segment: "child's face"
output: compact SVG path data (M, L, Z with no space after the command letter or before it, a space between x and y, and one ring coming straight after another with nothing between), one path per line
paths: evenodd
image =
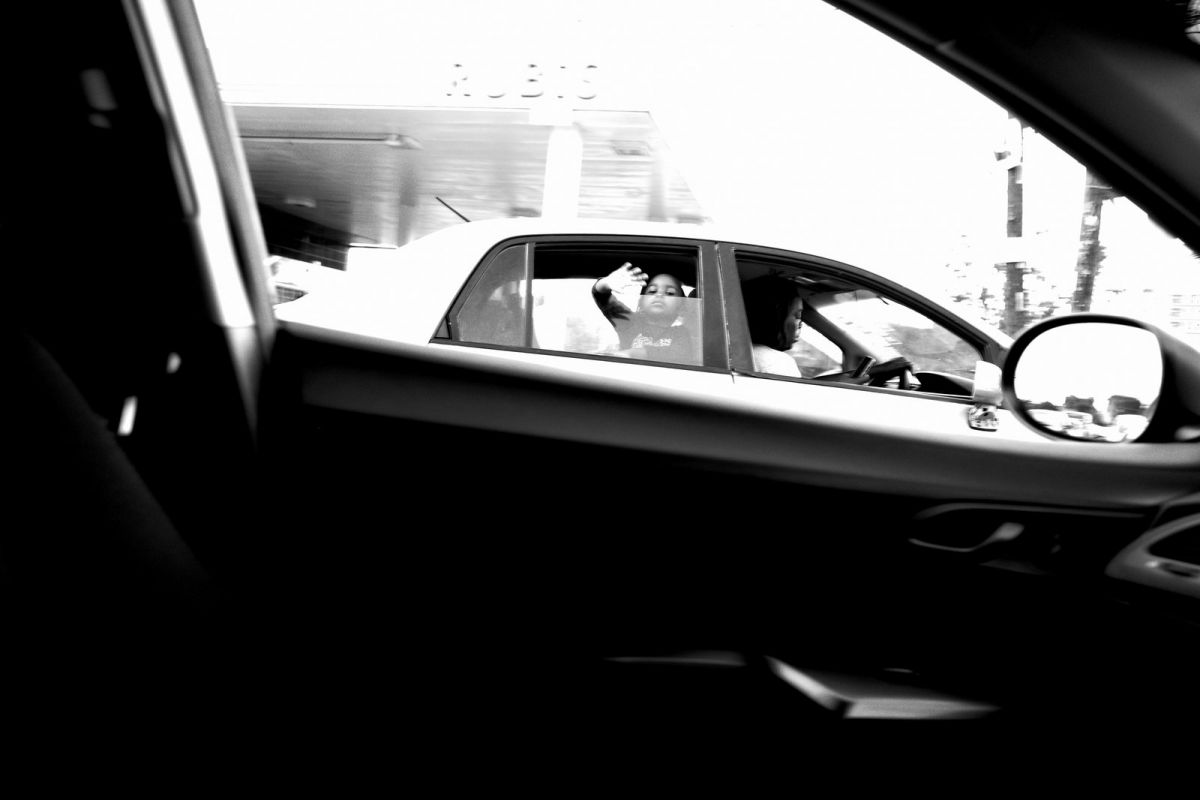
M660 274L653 277L645 287L639 302L639 310L651 317L673 321L678 314L679 307L683 296L683 290L680 284L672 275Z

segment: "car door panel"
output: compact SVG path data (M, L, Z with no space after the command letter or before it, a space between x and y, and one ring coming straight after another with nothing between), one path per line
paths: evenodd
M865 429L902 430L913 436L930 436L965 437L972 440L985 437L1039 445L1045 442L1044 437L1024 426L1004 408L994 409L998 425L987 430L972 428L967 417L975 404L962 398L935 397L915 391L904 391L773 376L735 374L733 380L746 397L775 413L785 415L803 409L803 414L824 414L831 423L860 426Z
M313 359L299 374L306 389L295 401L401 417L421 411L430 420L489 427L511 418L511 429L526 434L589 438L637 446L648 442L697 457L712 456L763 474L795 475L830 486L909 491L925 497L1020 500L1060 498L1062 502L1113 508L1159 504L1188 491L1200 454L1191 444L1168 449L1132 444L1116 449L1080 449L1065 441L1039 437L1029 442L1011 442L992 437L934 437L897 428L889 420L872 424L854 415L831 421L827 409L794 408L790 414L764 415L762 404L730 392L727 397L644 386L640 381L625 384L593 376L569 376L519 361L509 363L472 355L471 348L432 348L377 341L331 332L293 332L287 339L285 363ZM560 406L570 397L589 404L595 425L584 424L583 417L515 413L507 418L477 404L467 391L462 404L442 407L413 389L414 379L404 371L411 366L443 371L457 377L445 391L498 379L534 388L531 398L558 397ZM657 428L685 428L699 437L652 433ZM604 403L623 400L628 404L604 419ZM340 375L342 361L372 365ZM1092 493L1096 481L1103 481L1107 491L1102 502ZM355 381L373 380L371 391L360 391ZM664 423L668 408L678 412L672 426ZM841 388L817 386L839 396L851 393ZM1004 483L993 480L994 473L1007 474ZM971 468L984 458L988 469Z
M989 701L1019 717L1058 702L1078 718L1092 693L1118 669L1142 676L1155 662L1150 654L1124 650L1114 658L1114 635L1134 635L1141 624L1172 630L1170 619L1132 615L1104 583L1103 564L1148 527L1161 503L1187 489L1195 464L1128 465L1128 481L1115 483L1106 509L1096 509L1090 483L1110 480L1132 449L1102 468L1081 460L1070 475L1062 469L1067 450L997 445L994 469L1025 477L999 486L974 470L978 446L958 448L950 438L908 442L893 434L764 416L749 407L579 381L526 368L482 367L443 357L450 349L381 352L306 339L284 332L278 337L274 453L279 496L291 496L281 544L294 575L322 574L321 593L288 587L366 625L404 616L420 598L436 598L417 624L420 647L453 654L460 648L506 648L565 663L703 650L766 654L798 669L916 676L941 692ZM1020 533L976 547L1007 525Z

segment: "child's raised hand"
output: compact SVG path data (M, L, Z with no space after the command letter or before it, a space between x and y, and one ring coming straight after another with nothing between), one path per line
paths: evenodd
M635 289L640 293L642 287L648 283L648 277L644 271L627 261L611 273L597 281L596 288L601 291L616 292L622 292Z

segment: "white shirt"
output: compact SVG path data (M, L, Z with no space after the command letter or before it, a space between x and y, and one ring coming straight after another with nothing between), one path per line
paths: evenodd
M752 349L755 371L795 377L802 377L800 370L793 358L788 354L765 345L755 344Z

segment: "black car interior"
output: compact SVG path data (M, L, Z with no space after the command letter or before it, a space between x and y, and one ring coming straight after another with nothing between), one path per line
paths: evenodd
M1105 565L1152 526L1196 513L1194 457L1068 455L1054 461L999 444L977 448L798 421L547 378L531 370L463 366L450 356L379 349L282 329L255 340L264 363L251 411L244 406L243 354L209 312L186 189L122 3L82 3L41 47L6 54L17 105L40 131L5 126L6 152L38 169L17 175L3 198L11 276L3 352L10 371L10 514L0 542L10 723L27 731L89 726L92 749L130 747L107 728L115 718L161 749L241 743L306 755L351 751L378 766L398 750L430 767L487 770L490 762L620 763L632 754L679 746L728 755L741 747L785 757L907 752L949 758L1058 743L1062 737L1135 737L1200 711L1196 604L1105 576ZM19 23L43 30L62 9L21 7ZM574 272L577 253L547 251L537 265ZM80 76L100 72L110 91L83 92Z

